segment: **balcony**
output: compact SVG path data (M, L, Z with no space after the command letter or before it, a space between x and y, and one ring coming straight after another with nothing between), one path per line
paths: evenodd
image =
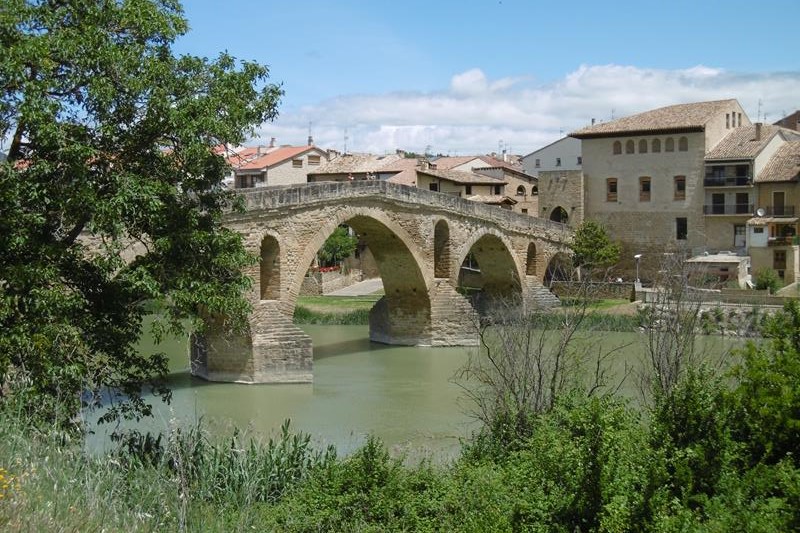
M774 246L779 247L796 245L800 244L800 238L797 236L785 236L783 237L770 237L768 240L767 245L771 247Z
M752 177L748 176L705 176L703 183L705 187L735 187L752 186Z
M703 206L703 211L705 215L751 215L754 210L753 204L740 204L707 204Z
M795 217L795 205L790 205L788 206L768 206L764 207L765 212L765 216L776 217Z

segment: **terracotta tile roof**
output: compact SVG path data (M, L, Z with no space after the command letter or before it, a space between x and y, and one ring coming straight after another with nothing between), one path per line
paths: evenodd
M483 159L479 156L448 156L444 157L440 157L430 162L435 165L437 170L449 170L455 167L460 166L476 159ZM486 162L484 161L481 166Z
M293 158L307 151L315 149L315 146L290 146L280 147L265 154L257 157L240 165L237 169L242 171L253 170L260 170L265 169Z
M234 169L237 169L256 158L258 155L258 147L247 147L227 155L226 160Z
M466 198L467 200L474 201L486 204L494 205L507 204L513 205L519 202L510 197L502 195L475 195Z
M450 170L442 170L437 168L436 170L431 169L423 170L417 170L417 174L423 174L434 177L461 184L471 184L504 185L508 182L499 179L470 172Z
M706 153L705 159L710 160L751 158L756 156L764 149L774 136L778 134L781 128L774 126L765 124L761 126L760 138L756 141L757 126L753 125L736 128L726 136L712 149Z
M416 171L419 165L419 161L415 158L401 158L397 160L389 163L378 170L379 173L385 173L398 172L391 177L387 179L388 182L411 186L416 185Z
M627 134L651 134L661 132L702 131L709 120L718 114L738 107L738 102L734 99L672 105L583 128L571 133L570 136L581 139L585 138L604 137Z
M530 182L537 182L539 178L526 174L521 168L517 168L508 166L488 166L486 167L475 167L471 170L476 173L482 174L487 171L491 171L493 169L500 169L503 173L507 173L512 175L518 178L523 179Z
M800 141L790 141L779 148L755 179L756 183L765 182L776 182L795 181L800 179Z
M333 174L359 173L376 172L387 164L399 160L400 156L393 154L382 156L371 154L348 154L339 156L334 159L323 164L308 175Z

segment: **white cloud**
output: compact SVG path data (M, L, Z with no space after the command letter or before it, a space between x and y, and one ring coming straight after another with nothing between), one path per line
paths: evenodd
M529 78L488 79L482 70L475 68L453 75L448 89L440 92L346 95L284 114L275 123L263 125L261 138L277 137L280 143L298 144L305 142L309 121L313 122L313 135L318 146L342 149L347 128L348 150L385 153L399 148L422 152L428 145L436 152L455 154L484 153L497 150L501 140L515 153L527 153L589 123L592 118L604 121L662 106L678 103L729 98L738 98L753 122L759 119L773 122L800 107L800 72L760 74L735 73L700 65L680 70L660 70L617 65L582 65L562 79L547 85L532 85ZM757 117L760 100L762 113Z

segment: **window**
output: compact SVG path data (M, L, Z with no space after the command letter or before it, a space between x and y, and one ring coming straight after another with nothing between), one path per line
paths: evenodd
M617 202L617 178L607 178L607 202Z
M541 165L540 159L536 158L538 159L535 159L535 168L540 168L540 163Z
M293 159L292 162L292 167L295 168L302 168L303 166L303 160L301 159Z
M674 141L671 137L666 139L665 144L665 152L674 152Z
M556 158L556 167L561 166L561 158Z
M661 151L661 143L660 139L654 139L652 142L652 152L655 153L660 153Z
M524 208L522 208L521 211L522 214L526 214L528 213L528 209Z
M680 137L679 142L679 151L684 152L688 151L688 139L685 137Z
M687 218L683 217L679 217L675 219L676 221L676 240L687 240L688 231Z
M726 129L729 129L730 127L730 114L726 113L725 117L726 121Z
M613 153L614 155L618 155L622 153L622 145L620 141L615 141L613 144Z
M500 195L501 193L501 186L499 185L495 185L494 188L494 194L496 195Z
M635 151L635 144L633 140L630 140L626 142L626 154L633 154Z
M521 185L517 187L516 194L518 196L525 196L525 190L524 186Z
M533 186L532 189L531 194L535 196L538 195L538 186Z
M582 165L582 156L577 156L577 165Z
M468 195L472 195L472 186L470 185L465 185L465 194Z
M432 191L437 192L439 191L439 187L438 184L439 183L433 182L429 184L429 190Z
M738 113L738 127L741 127L742 123L742 114L740 113Z
M756 234L763 234L764 232L764 228L762 227L754 227L753 229L753 233Z
M651 198L651 177L639 177L639 202L649 202Z
M648 151L648 145L647 141L643 139L644 140L640 140L639 145L639 153L647 153Z
M308 162L309 166L318 166L320 163L320 156L318 155L309 155L308 158Z
M674 176L674 200L685 200L686 192L686 180L685 176Z

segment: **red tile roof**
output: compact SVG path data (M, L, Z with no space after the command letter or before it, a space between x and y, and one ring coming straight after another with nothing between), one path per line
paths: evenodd
M261 170L278 164L311 150L318 149L313 146L291 146L281 147L257 157L238 166L237 170L243 171L248 170Z

